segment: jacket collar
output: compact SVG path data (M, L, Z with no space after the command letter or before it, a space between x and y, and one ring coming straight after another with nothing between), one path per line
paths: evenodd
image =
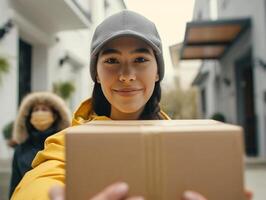
M98 116L92 109L92 100L90 99L86 99L88 100L83 101L78 108L74 113L72 121L72 126L79 125L86 123L90 121L97 120L110 120L112 119L106 116ZM167 114L162 111L159 112L160 116L165 120L170 120L170 118Z

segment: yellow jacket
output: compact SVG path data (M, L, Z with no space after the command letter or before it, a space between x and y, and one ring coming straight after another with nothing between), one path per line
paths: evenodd
M65 181L65 151L64 134L65 130L64 130L48 138L45 142L45 146L43 151L39 151L32 163L33 169L27 173L25 175L19 184L16 188L12 196L11 200L49 200L48 193L49 189L54 185L64 185ZM79 125L83 124L89 121L96 120L112 120L105 116L98 116L93 112L91 104L91 100L87 100L82 103L74 114L72 121L72 126ZM164 112L159 112L163 119L170 119Z

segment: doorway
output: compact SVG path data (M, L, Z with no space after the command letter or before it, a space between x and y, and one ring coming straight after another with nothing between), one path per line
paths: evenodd
M19 101L19 105L24 96L31 92L31 75L32 69L31 71L32 63L32 45L21 39L19 39L19 71L18 69L19 75L19 96L18 94Z
M252 58L252 54L250 49L245 55L236 61L235 66L236 83L237 99L237 117L239 125L243 126L244 132L245 146L246 154L249 156L257 156L258 152L257 133L257 126L255 109L254 100L254 84L253 77Z

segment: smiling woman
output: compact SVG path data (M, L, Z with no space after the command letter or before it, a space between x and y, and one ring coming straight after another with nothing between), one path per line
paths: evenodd
M164 76L164 63L162 53L162 49L161 40L154 23L142 16L130 11L124 11L119 14L111 16L98 26L94 34L92 42L91 63L90 69L92 78L95 82L92 98L92 105L95 112L99 115L109 116L112 119L165 119L165 114L160 109L159 104L161 97L161 91L160 82Z

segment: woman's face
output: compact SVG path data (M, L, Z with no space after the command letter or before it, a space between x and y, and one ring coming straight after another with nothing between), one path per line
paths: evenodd
M34 106L31 114L31 118L30 121L33 126L38 130L42 132L48 129L53 123L55 119L55 117L52 110L48 105L42 104L38 104Z
M142 40L131 37L121 37L113 40L104 46L104 48L100 51L97 64L97 82L101 84L102 91L111 105L111 119L138 119L146 104L153 92L155 84L155 82L159 80L157 69L157 62L152 48Z

